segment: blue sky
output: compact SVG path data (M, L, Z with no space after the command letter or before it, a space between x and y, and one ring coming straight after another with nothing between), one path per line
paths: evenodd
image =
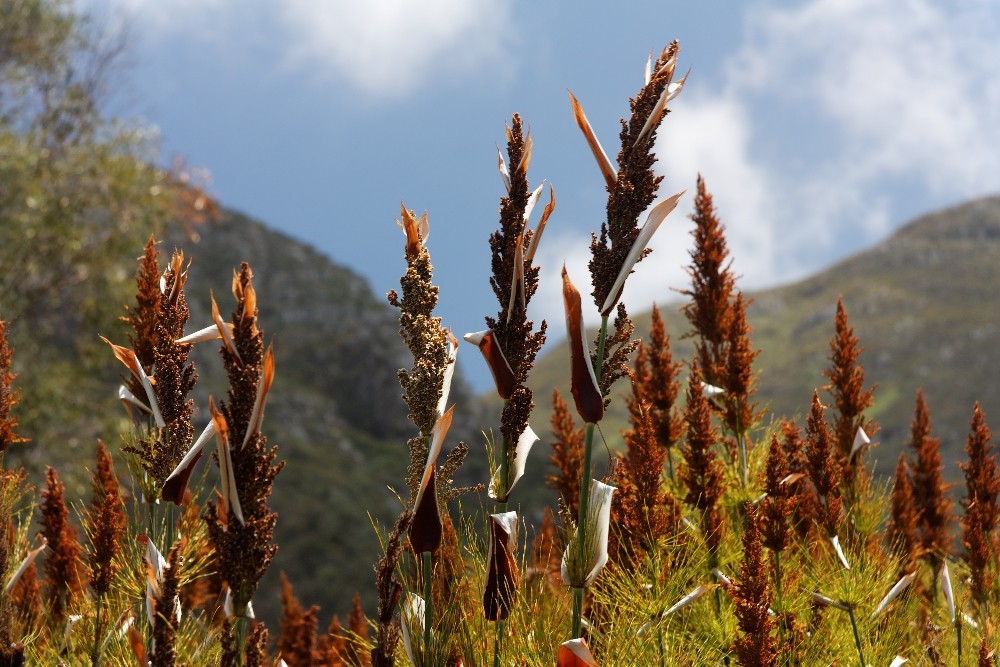
M589 232L601 224L606 196L599 171L573 121L566 90L575 92L610 156L617 152L618 121L641 84L646 56L676 37L682 45L679 71L693 70L658 134L659 168L666 176L661 195L690 191L653 239L654 252L629 280L624 297L634 313L674 297L671 288L685 287L694 175L701 171L725 221L742 287L757 289L802 277L869 246L912 217L968 198L1000 191L1000 7L990 0L805 0L794 2L529 2L522 0L374 0L363 2L304 0L83 0L82 6L112 27L124 23L132 36L130 87L123 108L158 127L163 162L177 156L212 173L211 191L223 202L309 243L364 275L378 294L398 285L404 238L394 223L400 202L431 217L430 247L442 298L438 313L459 333L483 329L483 316L498 310L488 285L488 235L495 227L502 184L496 170L496 149L512 112L519 112L531 128L536 146L528 179L553 183L559 203L536 257L544 272L533 315L549 319L555 337L563 335L558 273L564 261L578 286L586 285ZM461 371L480 388L490 382L483 361L467 346Z

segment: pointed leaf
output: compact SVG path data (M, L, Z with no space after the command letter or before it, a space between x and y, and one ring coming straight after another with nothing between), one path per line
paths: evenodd
M613 192L617 181L617 172L594 133L581 105L570 91L570 96L575 120L584 135L586 140L606 182L608 190Z
M275 370L273 343L268 346L263 359L263 372L258 384L255 401L241 448L245 448L253 434L260 432L264 413L264 407L268 393L273 382Z
M550 184L549 190L550 192L550 200L544 209L538 225L533 235L525 258L528 263L532 262L536 253L537 248L549 218L555 209L556 203L553 186Z
M217 325L214 324L194 332L176 340L175 343L180 344L193 344L213 340L221 339L222 335ZM226 323L226 327L229 329L230 335L232 335L233 327L232 323Z
M505 187L506 192L509 195L511 187L511 183L509 173L502 153L498 145L497 147L498 157L498 170Z
M210 445L215 434L215 420L211 420L164 482L161 491L162 498L178 505L182 504L188 481L198 461L206 448Z
M675 209L680 198L687 191L682 191L656 204L649 213L621 268L614 284L609 292L601 310L602 316L606 316L612 311L620 296L626 279L650 241L653 235L667 215Z
M239 366L243 367L243 362L234 342L232 330L222 318L217 304L210 290L210 295L212 315L217 328L222 339L225 347L236 361Z

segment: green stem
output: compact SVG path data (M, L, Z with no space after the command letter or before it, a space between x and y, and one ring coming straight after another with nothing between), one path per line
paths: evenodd
M672 456L672 447L668 442L667 450L668 476L672 484L674 481L674 470Z
M584 458L581 474L577 527L577 537L580 563L586 563L587 558L586 547L587 542L586 530L589 507L589 500L593 443L595 427L595 423L586 423ZM582 636L582 613L584 588L574 589L573 626L572 638L578 638ZM607 334L608 316L602 316L596 360L595 375L600 382L602 372Z
M96 597L95 624L94 635L94 641L91 656L91 661L92 667L97 667L99 663L99 646L101 630L101 616L103 595L98 594Z
M955 624L956 628L957 638L957 661L958 667L961 667L962 653L962 626L961 617L957 615Z
M494 667L500 667L501 665L500 658L502 641L503 639L505 622L501 620L496 622L496 632L494 648L494 658L493 663Z
M867 664L864 657L863 652L861 638L852 606L847 609L851 623L855 641L859 656L861 667L866 667Z
M573 587L573 623L572 634L573 638L578 638L582 637L582 612L585 589Z
M662 624L659 624L657 629L658 643L658 647L659 663L660 667L665 667L665 659L663 647L664 640L663 637L663 629Z
M424 654L425 658L429 655L431 632L433 621L432 577L432 552L422 552L423 565L425 608L424 642Z
M780 559L780 551L773 551L774 574L775 580L775 599L778 616L779 645L785 646L783 611L782 596L782 585Z

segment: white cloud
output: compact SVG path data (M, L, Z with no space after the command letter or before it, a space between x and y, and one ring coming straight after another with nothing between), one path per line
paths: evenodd
M662 127L658 150L668 190L694 186L694 170L702 171L727 229L736 272L744 274L743 286L752 287L788 280L819 269L847 253L865 247L908 218L929 208L1000 190L1000 145L996 140L1000 117L1000 32L996 11L985 4L942 5L930 0L815 0L789 8L757 7L749 9L744 43L729 61L722 88L710 93L693 78ZM649 259L660 267L654 272L640 270L630 279L638 296L662 293L661 274L669 278L676 272L673 239L661 237L653 246L668 251Z
M286 0L282 17L296 39L289 54L293 62L303 66L320 66L326 73L338 73L366 92L382 94L405 92L420 85L432 68L459 71L468 70L503 54L503 40L509 29L509 2L493 0L428 0L417 3L410 0L379 0L372 2L343 1L322 3L313 0Z
M114 0L104 3L95 0L77 0L86 11L126 15L145 38L182 32L222 46L229 55L258 43L278 54L277 66L306 72L321 80L333 78L346 81L365 94L394 98L417 88L433 76L439 78L442 73L463 73L503 62L512 33L510 0L372 0L365 2L345 0L286 0L280 4L254 0Z

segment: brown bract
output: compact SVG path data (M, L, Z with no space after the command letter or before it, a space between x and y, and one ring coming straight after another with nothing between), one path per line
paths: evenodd
M586 423L596 423L602 419L604 412L604 400L591 362L591 358L584 335L584 327L580 294L571 281L564 265L562 273L563 285L563 295L571 359L571 390L578 413Z

